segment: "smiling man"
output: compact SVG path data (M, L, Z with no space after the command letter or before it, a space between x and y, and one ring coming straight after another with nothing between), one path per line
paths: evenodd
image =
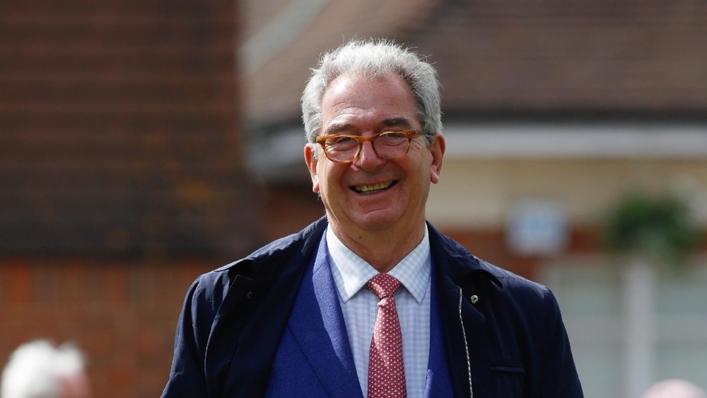
M442 133L439 90L435 69L416 54L388 41L353 41L323 56L308 82L301 101L307 140L304 155L315 193L320 195L327 215L297 234L278 240L242 259L199 277L188 292L178 326L172 370L162 397L550 397L575 398L583 395L556 300L548 289L480 260L425 221L425 207L431 184L439 182L446 144Z
M410 87L401 75L394 74L366 77L350 72L333 79L323 96L321 110L322 135L316 138L325 157L320 161L317 146L308 144L305 148L305 159L312 177L314 192L320 193L332 232L346 246L381 273L388 272L421 242L425 229L425 206L431 183L438 183L445 145L442 134L431 134L425 137L417 115L417 107ZM366 141L356 141L357 137L372 138Z

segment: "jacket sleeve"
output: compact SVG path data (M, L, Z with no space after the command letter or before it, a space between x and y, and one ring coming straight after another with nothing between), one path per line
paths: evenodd
M208 396L206 378L204 370L204 359L207 341L215 314L213 297L205 291L204 275L202 275L192 284L187 293L177 325L174 348L174 354L169 379L161 397L166 398L199 398Z
M544 303L545 325L541 329L545 331L541 337L542 341L543 363L538 370L540 382L536 385L538 390L533 392L532 397L543 398L583 398L583 393L571 351L570 343L561 315L559 306L555 297L550 290L545 289Z

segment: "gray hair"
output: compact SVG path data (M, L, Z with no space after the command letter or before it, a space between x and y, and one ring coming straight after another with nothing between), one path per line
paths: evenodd
M2 382L1 393L3 398L34 398L38 397L47 398L60 396L61 380L66 377L72 377L84 374L84 358L80 351L74 346L66 344L56 348L46 340L38 340L21 345L14 351L2 374Z
M374 78L392 74L400 75L409 85L417 105L419 121L422 125L422 132L429 144L433 141L435 134L442 131L439 85L435 69L423 58L414 52L388 40L365 40L355 39L330 52L324 53L319 60L318 68L312 69L312 74L304 90L301 101L302 109L302 118L304 123L307 141L313 144L321 128L322 100L325 91L333 80L343 74L351 72L366 78Z
M675 379L661 381L655 384L641 397L644 398L705 398L706 396L705 391L699 387L685 380Z

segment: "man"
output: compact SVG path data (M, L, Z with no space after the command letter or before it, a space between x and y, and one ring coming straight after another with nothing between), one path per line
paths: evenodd
M84 360L80 351L73 346L65 344L56 348L46 340L37 340L19 346L12 354L2 374L2 382L1 397L6 398L89 398L91 394L88 379L84 371Z
M544 397L572 398L583 396L556 300L547 289L480 260L425 222L425 206L431 183L439 182L446 142L441 133L439 86L434 68L412 52L385 41L353 41L323 56L303 92L302 107L307 140L304 155L315 193L320 195L327 215L295 235L271 243L246 258L199 277L188 292L177 331L172 372L162 397Z

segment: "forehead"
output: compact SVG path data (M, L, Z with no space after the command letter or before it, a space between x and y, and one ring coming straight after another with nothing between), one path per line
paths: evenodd
M394 74L371 78L366 78L353 74L344 74L333 80L325 92L322 101L322 123L323 131L327 131L331 125L345 125L363 129L370 128L390 120L408 120L411 128L420 128L417 119L417 107L410 87L402 77Z

